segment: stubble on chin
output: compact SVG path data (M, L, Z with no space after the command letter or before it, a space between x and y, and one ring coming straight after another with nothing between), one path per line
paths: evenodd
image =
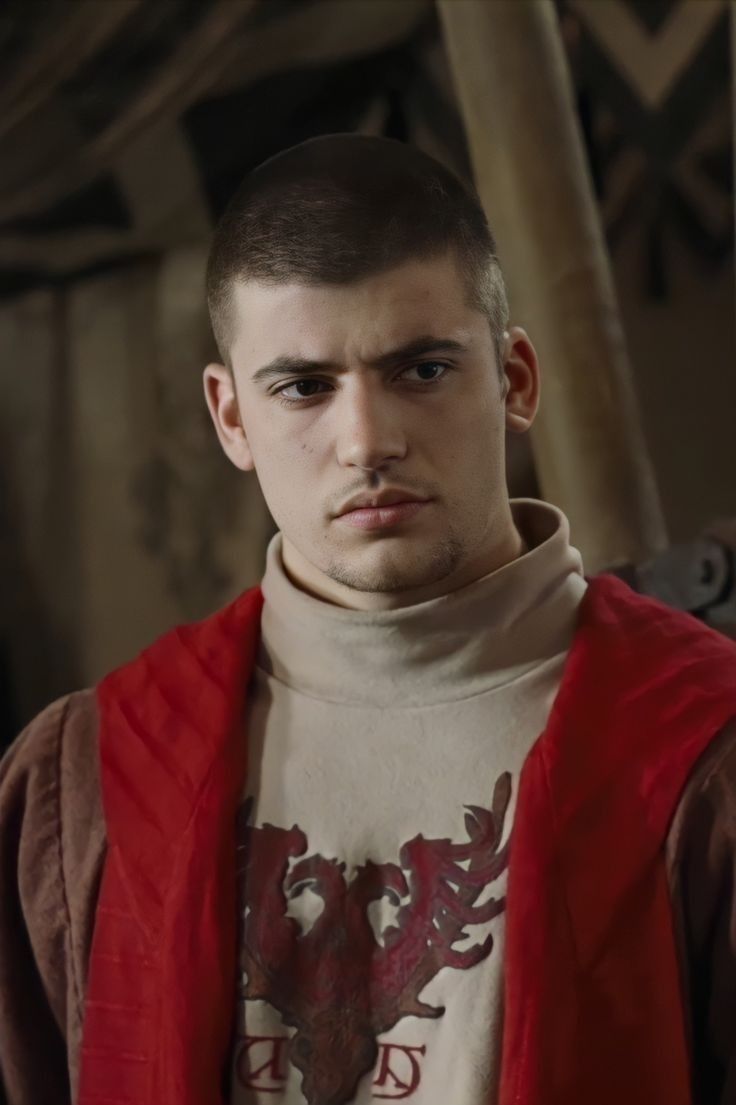
M418 555L407 555L405 559L399 555L388 558L371 565L352 564L348 557L332 559L325 569L325 575L338 584L362 593L393 594L420 589L436 584L452 575L463 560L464 546L456 538L446 538L432 546L423 548Z

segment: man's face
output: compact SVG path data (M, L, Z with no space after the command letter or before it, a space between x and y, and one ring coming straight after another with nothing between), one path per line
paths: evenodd
M337 604L367 609L404 605L453 590L517 554L507 498L504 459L506 402L487 317L466 304L467 292L452 255L412 262L349 286L265 285L248 281L234 288L236 335L231 353L234 392L221 365L205 370L205 391L220 439L231 460L243 469L255 468L265 500L283 537L284 567L306 589ZM427 500L411 514L368 529L344 512L349 499L391 490Z

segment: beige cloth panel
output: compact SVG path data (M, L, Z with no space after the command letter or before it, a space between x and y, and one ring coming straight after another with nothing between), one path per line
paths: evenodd
M14 704L21 725L56 695L93 683L175 623L202 617L260 579L265 547L274 529L254 475L236 471L220 451L202 396L201 370L214 351L202 292L206 246L198 244L169 253L161 262L143 263L84 280L65 291L35 292L0 309L0 471L4 524L0 550L4 590L0 611L0 640L7 651Z

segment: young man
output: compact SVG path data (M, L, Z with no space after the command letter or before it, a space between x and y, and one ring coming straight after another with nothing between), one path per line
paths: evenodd
M101 684L51 705L15 743L2 769L0 1069L10 1105L191 1105L261 1102L320 1105L407 1098L420 1105L686 1104L736 1101L736 927L733 920L736 752L736 652L726 640L605 577L586 582L562 513L546 503L508 499L504 467L504 436L529 429L539 401L539 368L526 332L509 324L501 274L479 201L433 159L394 141L343 135L306 142L266 162L245 181L217 230L208 271L209 304L222 361L204 369L205 395L221 445L236 467L255 471L279 530L269 545L262 585L200 624L177 628Z

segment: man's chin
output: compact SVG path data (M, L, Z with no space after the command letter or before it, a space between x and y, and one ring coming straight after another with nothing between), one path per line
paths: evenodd
M457 551L444 546L444 556L438 556L419 558L415 555L404 559L395 555L382 558L382 562L370 565L346 562L345 558L331 563L324 573L333 581L356 592L391 595L423 591L446 579L455 571L458 561Z

